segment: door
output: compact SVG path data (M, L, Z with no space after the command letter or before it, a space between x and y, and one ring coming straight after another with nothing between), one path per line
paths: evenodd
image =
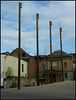
M53 74L53 82L56 82L56 74Z

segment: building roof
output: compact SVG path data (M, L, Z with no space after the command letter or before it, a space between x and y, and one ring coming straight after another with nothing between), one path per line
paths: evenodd
M76 53L71 53L68 55L73 55L74 58L76 55Z
M20 59L26 61L27 63L30 59L30 57L20 57ZM0 54L4 54L8 56L12 56L17 58L19 58L10 53L5 52Z
M8 52L4 52L0 54L2 54L14 56L10 53Z
M54 56L52 57L60 57L61 55L61 50L60 49L55 51L54 51L52 55ZM68 54L66 52L62 51L62 55L64 56L68 56Z
M61 53L61 52L60 48L59 50L56 50L52 53ZM66 52L62 51L63 54L68 54Z
M24 53L25 53L25 57L21 56L20 57L21 59L27 62L29 62L29 61L31 57L34 58L34 56L32 56L27 53L21 48L21 52ZM3 54L13 56L18 58L18 48L14 49L11 53L7 52L0 53ZM14 55L15 53L16 51L16 55Z
M21 57L21 59L27 62L29 62L30 58L31 57Z
M61 50L60 49L55 51L52 53L52 58L60 58L61 56ZM44 57L45 56L45 58L45 59L50 58L50 54L48 55L40 55L39 56L40 59L43 59ZM68 57L73 56L68 54L66 52L62 51L62 55L63 57L67 57L70 56ZM37 58L37 56L33 56L36 58Z
M18 48L14 49L11 53L12 54L17 53L18 55ZM21 48L20 50L22 51L19 51L25 53L26 56L31 56L27 53Z

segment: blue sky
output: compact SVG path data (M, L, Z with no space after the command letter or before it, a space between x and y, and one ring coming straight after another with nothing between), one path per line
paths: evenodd
M52 21L52 50L54 51L60 49L60 40L59 27L62 27L62 48L64 52L70 53L75 52L75 1L22 1L21 18L21 48L23 48L26 52L32 54L30 55L35 55L36 53L36 13L39 13L39 54L49 54L50 52L50 44L49 25L49 21ZM1 1L1 52L5 52L7 51L11 52L13 50L18 47L18 1L13 2L11 1Z

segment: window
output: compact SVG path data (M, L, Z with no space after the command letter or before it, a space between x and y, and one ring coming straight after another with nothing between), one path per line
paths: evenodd
M65 73L65 78L68 78L67 73Z
M24 72L24 65L22 63L22 72Z
M25 53L22 53L22 57L25 57Z
M67 62L64 62L64 69L67 69Z

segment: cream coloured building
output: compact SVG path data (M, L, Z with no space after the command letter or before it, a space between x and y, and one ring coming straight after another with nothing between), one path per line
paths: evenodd
M13 76L16 77L18 77L18 58L14 56L7 54L1 54L5 56L2 57L4 57L4 63L3 65L5 65L0 67L2 68L3 66L4 74L4 78L8 77L6 75L7 70L10 68L11 68ZM23 77L28 77L28 63L25 61L21 59L20 62L21 60L20 71L20 76ZM2 61L3 63L2 59L3 60L2 58L1 63Z
M7 52L8 53L2 53L1 56L1 75L3 76L1 80L1 83L3 86L8 88L9 87L13 87L13 83L17 84L14 86L17 87L18 85L18 57L16 57ZM21 61L20 66L20 81L21 79L20 83L22 83L19 85L24 86L28 84L29 86L28 73L28 64L29 58L24 58L24 57L20 59L20 63Z

